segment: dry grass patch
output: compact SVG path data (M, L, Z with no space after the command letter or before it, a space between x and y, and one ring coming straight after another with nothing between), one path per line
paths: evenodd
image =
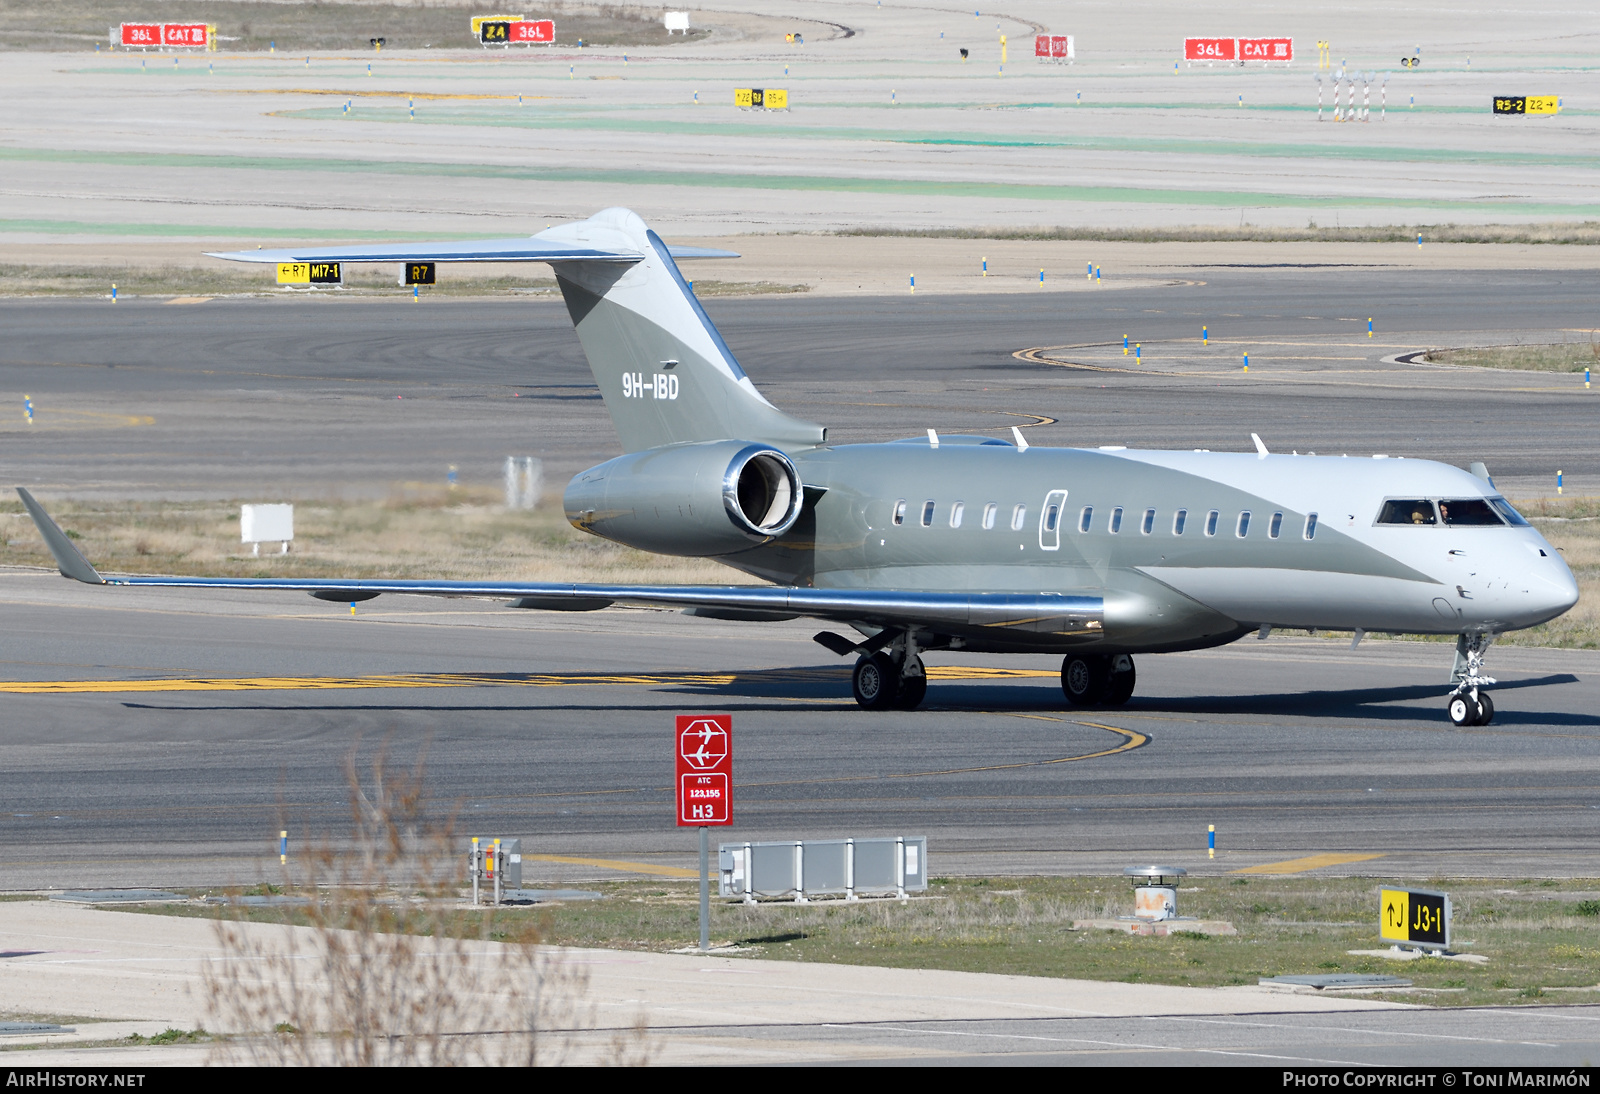
M276 544L265 545L259 559L239 542L239 503L90 503L41 499L87 559L104 572L198 576L438 579L501 581L603 581L675 584L749 584L753 579L712 561L654 555L606 541L571 528L556 502L532 511L509 510L493 500L494 494L465 490L398 493L388 501L342 504L322 500L296 501L294 547L289 555L273 554ZM18 502L0 503L0 564L55 567L41 538Z
M1572 373L1589 369L1600 370L1600 342L1587 341L1568 343L1451 349L1430 351L1423 359L1428 362L1464 366L1502 369Z
M1052 226L1015 226L980 228L908 229L889 227L867 227L843 230L832 234L844 235L1047 241L1093 241L1147 243L1180 242L1304 242L1414 243L1419 233L1430 243L1539 244L1600 245L1600 221L1519 225L1381 225L1357 227L1319 227L1313 222L1303 229L1292 228L1195 226L1123 228Z

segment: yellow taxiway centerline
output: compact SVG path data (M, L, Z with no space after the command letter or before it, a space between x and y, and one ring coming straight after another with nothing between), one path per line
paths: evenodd
M1382 853L1328 853L1275 863L1271 863L1230 871L1231 874L1255 875L1289 875L1302 873L1325 867L1367 861L1383 857Z
M397 688L609 686L727 686L744 675L770 680L784 678L803 679L810 675L758 669L752 673L655 673L651 674L559 673L407 673L344 677L183 678L144 680L69 680L0 682L0 693L23 694L59 694L374 689ZM940 666L927 669L932 680L992 680L1057 676L1054 670Z

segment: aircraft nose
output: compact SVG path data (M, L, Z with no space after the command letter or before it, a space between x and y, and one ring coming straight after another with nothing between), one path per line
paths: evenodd
M1558 567L1553 567L1530 576L1530 609L1542 621L1554 618L1564 613L1577 604L1580 595L1576 579L1563 561Z

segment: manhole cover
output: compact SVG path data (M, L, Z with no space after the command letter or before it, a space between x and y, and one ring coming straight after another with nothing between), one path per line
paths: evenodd
M52 895L51 899L64 901L86 903L158 902L180 902L190 899L179 894L160 890L146 889L108 889L98 890L66 891Z
M0 1035L76 1032L75 1030L55 1024L46 1023L0 1022Z
M1277 985L1310 988L1321 991L1367 990L1411 987L1413 982L1404 978L1383 974L1297 974L1263 978L1257 982L1263 986Z

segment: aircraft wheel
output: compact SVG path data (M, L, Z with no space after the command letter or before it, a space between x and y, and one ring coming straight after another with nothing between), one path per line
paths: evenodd
M1467 726L1476 724L1480 713L1480 706L1470 695L1462 693L1452 696L1448 705L1448 710L1451 721L1457 726Z
M894 706L903 710L914 710L921 704L926 694L927 680L925 668L918 657L910 675L902 675L899 679L899 690Z
M872 710L886 710L895 704L899 690L899 669L887 654L879 652L858 660L853 673L852 684L854 698L862 708Z
M1104 700L1108 705L1119 706L1125 704L1134 693L1136 681L1136 671L1131 655L1117 655L1111 659L1110 674Z
M1491 696L1486 692L1480 692L1478 697L1479 715L1474 725L1485 726L1491 723L1495 713L1495 709Z
M1076 706L1091 706L1100 702L1106 691L1109 666L1105 657L1094 655L1068 655L1064 660L1061 672L1061 681L1063 692L1069 703Z

